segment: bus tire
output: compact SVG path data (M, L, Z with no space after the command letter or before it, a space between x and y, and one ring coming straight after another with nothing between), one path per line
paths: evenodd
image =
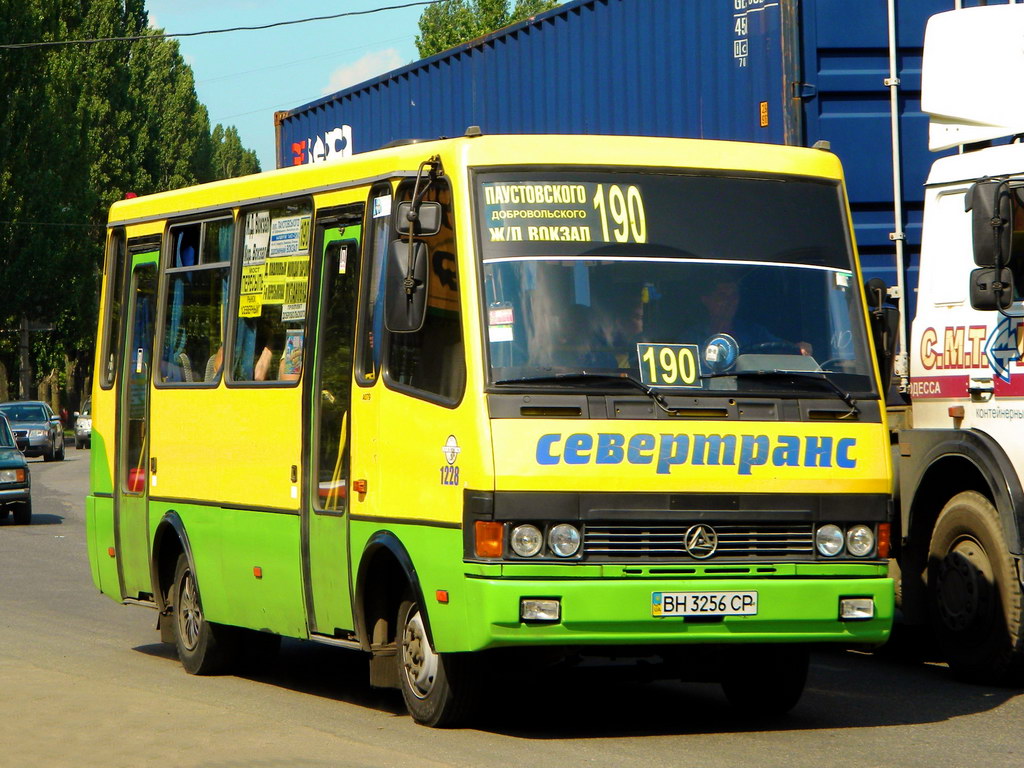
M930 541L927 571L930 622L943 656L956 676L971 682L1019 685L1024 682L1024 638L1022 634L1022 615L1024 600L997 511L987 497L973 490L956 494L944 507L935 524Z
M436 653L431 644L417 599L408 596L399 604L397 626L397 661L401 692L409 713L418 724L434 727L452 727L463 723L475 706L479 690L479 675L474 674L477 658L474 654Z
M230 628L209 623L203 614L198 586L192 567L186 555L182 552L178 557L169 597L173 632L177 654L186 672L196 675L210 675L224 672L232 659Z
M728 671L721 684L724 693L731 707L746 717L764 717L784 714L793 708L801 698L806 682L809 664L809 652L807 647L800 645L787 645L769 646L749 645L728 654Z

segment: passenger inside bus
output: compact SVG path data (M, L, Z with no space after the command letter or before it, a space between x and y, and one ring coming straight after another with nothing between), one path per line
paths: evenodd
M735 338L742 352L784 352L803 355L812 355L812 347L807 341L789 342L772 332L762 321L752 306L743 307L746 311L742 313L741 287L738 281L723 277L719 277L709 281L699 299L704 312L696 321L690 332L692 339L702 344L713 335L725 333Z
M303 354L303 336L301 330L287 330L281 343L277 339L278 334L273 334L274 338L267 338L260 347L260 352L254 363L252 381L291 381L298 380L301 374Z

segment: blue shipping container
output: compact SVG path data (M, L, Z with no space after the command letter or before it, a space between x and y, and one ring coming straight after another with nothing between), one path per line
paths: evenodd
M845 167L858 242L866 272L896 285L894 233L906 232L907 285L916 285L924 180L934 157L927 152L927 118L920 111L920 68L925 22L929 15L954 8L955 0L573 0L549 12L290 111L276 114L279 166L329 160L335 156L371 150L401 139L461 135L470 124L488 133L554 133L621 134L707 138L805 145L827 140ZM900 226L894 220L894 171L891 122L889 4L894 4L900 151L896 184L900 184L904 215ZM983 4L983 0L964 0L964 6ZM915 308L911 292L907 312Z

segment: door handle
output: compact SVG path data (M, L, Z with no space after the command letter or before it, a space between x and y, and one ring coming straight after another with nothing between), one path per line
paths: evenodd
M994 379L990 377L980 378L970 377L967 390L971 396L981 396L987 394L992 394L994 391Z

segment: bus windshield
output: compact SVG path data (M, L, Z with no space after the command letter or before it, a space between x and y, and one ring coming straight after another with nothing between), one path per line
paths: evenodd
M875 391L841 187L839 181L762 175L710 175L706 172L478 172L476 182L490 385L502 387L535 383L613 385L615 377L634 378L651 387L697 394L701 391L767 391L807 383L807 390L823 391L817 378L861 395ZM774 373L802 372L789 380Z

